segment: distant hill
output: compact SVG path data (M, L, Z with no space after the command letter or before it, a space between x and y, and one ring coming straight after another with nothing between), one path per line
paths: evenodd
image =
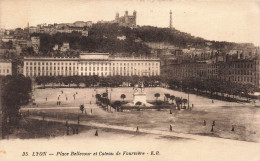
M30 36L40 36L41 43L40 50L43 53L47 53L52 50L52 49L55 44L62 45L63 42L70 42L70 48L76 50L82 50L92 52L108 52L113 55L119 53L125 56L133 55L136 56L141 55L150 56L150 48L142 42L166 42L177 47L182 48L203 48L207 47L211 49L216 49L227 50L241 47L245 47L252 46L252 44L239 44L230 42L226 42L210 41L199 37L195 37L187 33L181 32L174 29L170 30L169 28L160 28L149 26L138 27L133 29L125 27L118 26L117 24L101 23L93 24L93 25L89 32L89 36L84 38L81 34L77 32L69 33L56 33L55 35L39 34L33 34ZM119 39L123 36L126 39Z

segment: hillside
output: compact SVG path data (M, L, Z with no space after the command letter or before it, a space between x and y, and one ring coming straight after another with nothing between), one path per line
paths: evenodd
M171 30L167 28L160 28L148 26L139 27L132 29L124 27L121 27L116 24L106 24L96 23L89 31L89 37L82 37L80 33L75 32L71 33L58 33L54 35L42 34L34 34L30 36L40 36L41 44L40 51L46 54L53 49L54 44L62 45L63 42L70 42L70 48L74 50L79 50L93 52L108 52L114 54L120 53L121 55L128 56L132 55L137 56L141 55L150 56L150 49L142 42L166 42L180 48L203 48L207 47L213 49L231 49L241 47L241 45L235 43L227 42L223 42L209 41L202 38L192 36L187 33L181 32L175 29ZM122 35L124 39L119 39Z

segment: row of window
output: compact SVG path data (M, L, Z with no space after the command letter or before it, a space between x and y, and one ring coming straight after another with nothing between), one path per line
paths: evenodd
M126 66L140 65L151 66L151 65L154 66L154 65L157 66L160 64L158 63L115 63L99 62L86 62L84 63L82 62L79 64L84 65L82 64L88 65L88 64L92 65L90 64L96 65L94 64L99 65L99 64L102 65L107 65L107 64L115 66L115 65ZM39 63L33 62L26 62L26 65L38 65L36 64L41 65L57 65L55 64L60 65L60 64L63 65L78 65L78 63L62 63L64 62L59 63L45 62L37 62Z
M41 72L43 73L39 72L26 72L25 76L71 76L78 75L78 73L76 72ZM134 75L158 75L158 72L145 73L141 72L126 72L128 73L124 72L112 72L112 76L113 75L125 75L129 76ZM80 75L83 76L84 74L87 75L91 76L92 75L103 76L107 76L108 74L108 72L84 72L86 73L81 72ZM111 72L109 72L109 76L111 73Z
M9 74L9 71L11 70L7 69L0 69L0 74L6 74L4 73Z

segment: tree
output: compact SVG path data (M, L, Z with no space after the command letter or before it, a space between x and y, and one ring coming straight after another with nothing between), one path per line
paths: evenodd
M82 111L83 114L84 109L84 105L82 103L80 106L80 110Z
M108 92L107 94L106 92L102 94L102 97L107 98L108 94Z
M175 99L177 107L178 107L179 110L180 108L181 103L182 105L182 99L178 97L175 98Z
M101 96L100 94L96 94L95 96L96 100L96 103L100 100Z
M121 96L121 100L122 98L124 103L124 99L126 98L126 95L125 94L121 94L120 98Z
M174 94L173 96L172 94L170 97L170 101L171 99L173 104L173 101L175 98Z
M169 98L170 98L170 94L168 93L166 93L165 96L167 100L167 103Z
M189 101L186 99L182 99L182 101L185 107L185 104Z
M154 95L156 98L156 102L158 102L158 97L160 97L160 94L159 93L155 93Z
M121 102L119 101L115 101L113 104L116 110L117 111L118 111L120 106L121 106Z
M29 101L30 97L30 93L32 89L31 83L32 83L30 78L27 78L22 75L17 75L15 76L8 76L4 77L1 85L3 89L2 95L3 107L2 109L5 116L11 121L8 122L12 125L18 125L19 114L19 110L21 106L22 105L26 105Z

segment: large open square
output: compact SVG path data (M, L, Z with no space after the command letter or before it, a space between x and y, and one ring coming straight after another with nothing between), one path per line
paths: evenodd
M22 138L37 138L37 146L45 145L44 140L48 139L48 143L53 149L49 147L49 151L56 151L55 148L65 152L72 148L82 152L86 152L105 151L115 153L118 151L133 151L146 152L145 156L133 156L127 159L143 159L148 157L151 160L176 160L190 159L199 161L204 160L217 160L221 161L226 160L243 160L248 159L257 161L260 157L258 153L259 146L259 125L260 113L259 109L250 104L245 104L226 102L218 100L213 100L191 94L189 95L190 103L195 105L191 110L176 110L172 109L172 114L170 114L170 109L152 110L128 110L121 112L117 112L113 109L107 111L96 104L95 93L103 94L107 88L64 88L48 89L36 89L33 93L36 105L30 105L22 108L21 111L25 116L29 111L30 115L24 118L30 122L31 127L26 127L27 132L23 131L16 134ZM159 100L164 100L164 93L168 93L177 97L188 98L187 93L157 87L155 88L146 88L147 98L148 102L155 101L154 93L160 93ZM121 88L108 89L111 94L112 101L120 100L121 93L126 95L125 101L131 102L133 98L133 88ZM67 119L71 128L77 127L78 120L78 116L80 116L79 134L75 135L70 132L69 137L66 133L66 129L65 124ZM14 140L10 145L4 144L9 151L12 144L20 145L26 143L30 144L31 140ZM115 160L125 159L124 156L113 158L113 156L107 156L100 160L111 158ZM160 155L155 157L150 155L152 150L159 151ZM80 104L84 104L86 110L82 113L79 109ZM211 123L215 121L214 131L211 133ZM62 105L57 105L58 96ZM85 157L77 157L78 160L84 160ZM235 126L235 130L231 131L232 124ZM206 125L205 127L202 120L206 120ZM125 145L131 145L131 148L126 148ZM172 131L168 130L170 125L172 126ZM223 154L217 158L216 157L219 153ZM98 129L98 136L94 135ZM28 149L31 149L35 146L29 146ZM33 157L29 157L28 160L33 160ZM60 161L68 158L59 158ZM86 148L88 144L93 146ZM139 132L136 132L137 125ZM73 96L75 93L75 101Z
M245 104L230 102L226 102L218 100L213 100L203 97L190 94L189 97L190 103L195 106L190 110L171 110L173 114L170 114L170 109L163 109L159 111L155 110L143 110L139 111L135 110L129 110L121 112L117 112L113 109L106 111L97 105L95 95L97 93L101 94L105 92L107 88L61 88L59 89L36 89L33 93L36 105L27 106L22 108L22 112L28 112L29 109L31 115L36 115L41 117L43 115L47 118L55 118L59 120L69 120L76 121L79 114L80 116L80 121L84 122L104 124L108 127L113 125L135 129L138 126L140 130L156 130L168 132L170 124L174 132L200 135L245 141L255 142L259 142L260 135L259 131L260 115L260 109L250 104ZM148 102L155 101L154 93L159 93L160 95L159 100L164 100L164 94L168 93L177 97L187 98L189 94L182 92L157 87L155 88L146 88L147 98ZM111 97L112 102L118 100L122 100L120 97L122 93L126 95L125 101L131 102L133 99L133 88L125 88L108 88L108 97ZM86 110L82 113L79 109L80 104L84 104ZM215 121L214 131L211 133L211 126L213 121ZM58 97L61 102L61 105L57 105ZM235 128L235 130L231 132L232 124ZM206 122L206 126L204 126L204 119ZM75 100L73 96L75 93Z

